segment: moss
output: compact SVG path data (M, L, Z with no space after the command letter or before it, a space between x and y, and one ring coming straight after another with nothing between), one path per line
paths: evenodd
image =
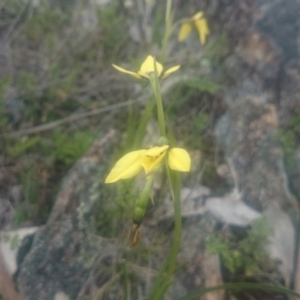
M11 146L9 147L7 151L9 156L13 158L19 157L21 155L25 153L31 149L33 147L40 141L40 137L39 136L36 136L32 137L25 137L17 141Z
M46 211L44 210L40 215L40 202L41 198L40 196L42 192L41 183L41 179L38 175L38 172L36 168L32 168L25 174L24 172L21 176L20 181L22 185L23 191L23 195L24 199L16 208L13 221L13 226L17 228L18 227L25 222L39 219L40 220L44 220L45 215Z
M291 118L290 119L286 128L279 130L278 137L279 135L279 139L282 144L285 154L285 160L288 171L293 171L295 167L295 154L296 150L299 145L298 143L300 135L300 108L295 111L295 115Z
M97 135L96 131L92 130L77 131L69 133L64 132L60 129L56 129L48 138L48 139L43 141L40 146L40 150L43 154L51 156L58 162L67 165L73 164L76 160L82 156L91 144Z
M4 126L8 123L9 120L8 117L5 113L5 96L11 84L11 77L5 77L0 80L0 129L5 127Z
M213 236L207 241L206 246L207 250L211 253L220 255L225 268L229 272L231 276L236 278L251 277L255 275L264 273L264 268L268 262L269 259L266 250L266 246L268 243L268 237L270 233L270 229L266 220L262 218L253 223L252 229L247 230L245 235L242 239L233 234L227 237L220 235Z
M202 76L198 77L196 77L191 79L186 82L186 85L191 88L194 89L198 90L204 93L215 94L220 90L222 86L214 81Z
M124 31L125 20L125 16L118 11L118 5L113 4L101 10L98 10L98 19L99 25L102 31L101 40L98 46L101 47L102 51L107 63L113 62L122 53L122 49L126 44L128 39L126 35L121 33L125 32Z

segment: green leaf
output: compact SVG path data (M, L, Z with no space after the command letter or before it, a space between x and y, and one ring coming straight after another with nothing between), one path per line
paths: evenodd
M28 150L36 145L40 140L40 136L36 136L34 137L23 139L20 141L19 141L7 150L10 157L14 158L18 157L24 153Z
M188 81L187 80L186 85L190 87L198 90L202 92L206 92L212 94L214 94L218 92L222 87L221 85L207 78L203 77L199 77Z
M175 299L178 300L187 300L194 299L197 297L207 294L207 293L216 291L221 290L257 290L270 291L282 293L284 294L293 296L300 299L300 294L297 293L289 289L277 286L267 285L269 284L251 283L230 283L222 285L206 288L200 289L190 293L182 297Z

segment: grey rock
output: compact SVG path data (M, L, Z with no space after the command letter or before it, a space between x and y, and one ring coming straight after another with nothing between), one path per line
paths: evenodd
M224 223L227 225L233 225L243 227L249 226L256 220L261 217L261 214L242 202L241 195L236 189L233 192L223 197L208 198L205 203L205 208L215 217L217 221Z
M275 260L279 263L278 266L282 276L284 278L286 286L290 287L291 282L295 264L295 252L296 240L295 229L292 223L290 217L286 213L279 209L274 206L267 208L264 214L271 228L272 233L269 241L270 241L267 248L271 258Z
M295 111L300 108L300 66L298 60L300 54L299 31L299 20L300 2L296 0L275 0L237 1L227 1L226 7L229 18L224 17L224 12L220 9L217 13L219 19L228 36L230 46L230 54L225 61L227 73L232 76L234 83L224 91L222 96L227 105L227 111L218 122L215 128L217 142L225 155L225 160L231 159L239 181L237 186L243 195L243 201L249 208L266 215L272 229L272 233L268 250L272 258L278 262L279 273L286 286L290 288L295 260L295 229L291 221L292 217L299 218L299 203L290 189L292 180L286 169L285 162L285 154L279 139L279 129L284 128L289 128L290 119L295 115ZM214 204L214 208L219 219L224 218L223 203L217 199ZM299 140L296 145L299 149ZM297 161L297 153L294 160Z
M95 202L101 198L98 186L103 184L96 180L98 174L104 167L103 161L105 157L104 153L110 153L115 137L114 132L109 132L105 137L95 142L87 154L81 159L77 163L70 171L63 182L62 187L49 219L47 223L39 229L34 238L33 244L31 249L20 266L20 271L17 279L20 292L29 300L43 299L44 300L53 300L55 296L58 292L63 292L71 297L71 299L75 299L84 286L97 259L107 252L112 259L115 255L114 249L109 242L104 239L94 237L91 230L90 218Z
M34 234L38 229L38 227L32 227L28 228L21 228L17 230L1 232L0 239L0 251L2 254L8 274L11 276L17 271L17 255L23 240L26 236Z
M11 225L13 219L14 211L15 211L9 200L5 198L0 198L0 229L1 231L9 228Z
M283 151L279 143L276 131L278 124L278 119L275 107L269 104L264 104L255 97L250 96L243 98L239 98L235 105L231 106L226 115L222 117L216 127L216 134L217 140L224 151L226 156L232 160L240 181L239 185L244 196L244 201L257 209L261 209L271 204L271 202L277 202L280 206L287 205L291 207L295 206L296 202L289 189L287 184L283 161Z
M286 60L295 59L299 58L300 50L297 38L299 37L300 30L299 27L299 22L300 2L297 0L287 0L285 1L265 1L262 4L261 14L258 21L257 26L260 30L268 36L272 38L276 45L280 50L283 56Z

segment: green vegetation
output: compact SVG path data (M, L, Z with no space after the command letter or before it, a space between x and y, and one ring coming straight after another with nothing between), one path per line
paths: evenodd
M53 156L55 160L66 165L70 165L74 164L76 160L82 156L91 144L95 138L96 138L97 134L94 130L90 129L82 131L77 131L69 133L64 132L60 129L56 129L51 135L48 140L43 142L45 143L41 145L41 151L46 154Z
M278 132L278 136L283 148L285 154L284 159L287 172L291 179L289 182L290 187L293 193L300 199L300 192L299 185L297 180L294 181L293 178L299 172L297 168L296 156L297 150L299 146L300 132L300 107L294 111L294 116L288 120L287 124L285 124L280 128Z
M222 261L226 270L231 274L232 278L238 278L251 277L255 275L263 273L263 268L269 263L268 259L268 255L266 251L266 246L268 243L268 237L270 234L270 230L267 221L262 218L253 223L252 229L247 230L245 235L242 239L233 234L227 237L220 235L213 236L207 241L206 246L207 250L211 253L220 255Z
M290 118L286 128L280 130L279 133L279 138L283 146L283 148L285 152L285 157L286 163L288 170L293 170L293 169L295 165L295 158L294 156L297 148L300 135L300 108L298 108L295 112L294 118Z
M4 6L5 17L8 25L18 19L17 25L14 29L18 34L11 47L11 54L13 66L17 71L0 79L0 137L1 153L13 170L12 180L22 185L23 195L14 215L14 225L19 226L27 222L41 224L46 221L62 179L67 170L85 153L95 138L99 136L107 124L96 116L86 119L67 123L61 127L57 127L45 132L37 130L34 135L23 135L12 137L5 133L35 127L79 113L120 101L122 98L111 99L111 88L101 79L105 78L101 74L117 60L127 55L124 50L127 42L126 36L122 32L124 28L124 17L120 12L119 2L115 1L110 5L94 9L87 3L78 1L75 6L66 6L63 0L59 5L49 5L48 1L42 1L37 7L17 1L7 1ZM89 11L93 22L87 23L83 14L85 10ZM6 105L10 90L14 91L9 97L9 106ZM16 109L19 116L17 120L14 115Z
M39 135L32 137L28 137L16 142L9 146L7 152L10 157L16 159L22 160L24 165L19 174L21 183L23 188L24 200L16 209L14 220L14 225L17 226L29 220L34 220L39 223L47 220L48 213L50 212L51 204L56 195L56 191L60 184L61 174L57 177L56 173L60 174L60 170L66 170L74 164L76 160L83 155L96 137L98 133L91 129L80 131L75 131L68 134L60 129L56 129L53 133L49 134L44 138ZM52 190L47 191L45 184L53 175L57 178L53 179L58 187L52 186Z
M36 136L32 137L27 137L20 139L21 140L15 143L7 150L8 154L11 158L15 158L25 153L37 144L40 140L40 136Z
M151 22L152 41L143 44L130 38L131 25L143 30L140 21L128 23L128 18L137 7L126 8L125 5L137 5L136 1L111 1L109 5L94 6L88 1L75 1L73 6L62 0L51 6L45 0L35 7L30 4L22 5L22 1L12 0L5 4L6 15L14 21L11 57L14 72L0 80L0 157L11 178L6 186L22 185L23 195L15 210L13 226L46 224L63 176L87 150L95 138L114 126L124 134L120 138L119 148L114 150L118 158L127 152L140 148L148 128L148 123L157 114L154 102L140 103L120 111L83 118L75 118L78 114L121 102L138 98L148 92L149 85L143 82L135 83L133 78L120 79L123 74L117 74L111 67L112 62L125 67L130 64L137 70L143 58L150 53L158 58L164 33L165 7L161 6L148 18ZM195 150L201 153L201 162L197 168L203 168L202 183L218 192L228 187L216 174L216 149L213 133L217 118L225 112L217 96L226 80L220 62L227 50L227 39L223 36L212 38L206 46L198 46L195 55L187 50L180 52L181 46L176 47L176 55L172 56L166 51L167 62L162 62L166 67L174 61L167 61L171 58L182 66L176 80L183 74L184 80L173 85L163 96L168 134L177 138L191 153ZM121 251L125 258L117 268L125 287L125 292L132 290L131 281L135 284L137 277L130 268L136 260L139 272L143 265L148 272L149 257L158 251L156 244L138 247L131 251L127 250L128 229L124 224L128 225L132 217L139 190L130 180L113 187L103 187L103 179L106 174L100 174L98 192L102 200L97 202L91 218L94 222L96 234L114 241L121 236ZM268 241L269 230L264 220L260 220L248 230L243 238L233 234L228 237L220 235L209 238L206 247L212 253L219 254L227 270L233 278L248 277L261 272L268 259L264 249ZM280 137L285 149L289 166L293 164L293 154L296 148L300 125L300 109L291 121L288 130L282 133ZM173 253L169 257L158 278L168 278L161 290L157 281L157 291L162 295L167 289L176 270L176 260L180 247L180 238L177 238ZM44 131L39 130L40 126L69 117L74 116L73 120ZM164 233L168 230L157 233L158 244L163 248L172 239ZM169 177L175 182L177 203L180 203L179 180L174 174ZM20 119L15 118L12 109L20 103L19 111ZM9 99L12 106L7 106L8 92L12 89L17 93ZM35 134L23 134L23 129L36 129ZM179 205L178 204L176 221L181 222ZM161 266L155 262L153 268L155 273ZM174 49L176 37L172 36L171 45ZM161 191L157 198L162 198L165 191ZM141 31L142 39L147 35ZM149 208L153 206L149 200ZM169 264L171 268L164 268Z
M9 119L8 118L5 113L5 95L7 94L9 87L11 83L11 78L9 77L5 77L1 80L0 81L0 130L7 124Z
M9 243L11 249L13 250L20 246L20 240L18 235L16 234L12 235L6 234L2 234L4 235L0 238L2 239L4 243Z
M205 77L199 77L187 81L186 84L187 86L200 91L204 93L215 94L221 89L221 85Z

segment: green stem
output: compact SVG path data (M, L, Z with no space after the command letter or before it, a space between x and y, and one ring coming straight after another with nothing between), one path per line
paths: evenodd
M154 300L158 300L163 299L163 296L172 282L172 276L174 275L176 267L176 262L177 258L180 248L181 237L182 231L181 212L180 191L181 187L179 173L174 171L172 171L167 168L168 176L170 182L172 195L174 202L174 213L175 227L174 231L173 244L171 249L166 260L163 264L156 279L149 299Z
M142 222L148 203L151 189L154 179L154 175L149 175L147 178L146 184L143 190L140 195L140 196L135 205L133 220L136 224L140 224Z
M165 123L165 119L163 106L161 94L160 84L158 79L156 65L154 61L154 68L155 72L152 72L150 75L150 81L156 101L157 106L157 110L158 120L161 136L166 136Z
M278 286L274 286L266 284L254 283L229 283L227 284L210 287L197 290L198 291L191 292L187 295L176 299L179 300L191 300L196 298L198 299L199 297L204 295L208 293L220 290L234 290L243 291L252 290L256 291L260 290L265 291L271 291L281 293L288 295L290 295L299 299L300 299L300 294L295 292L292 290L282 287Z
M123 262L122 267L124 275L124 300L128 300L129 299L128 294L129 296L129 281L127 269L126 262L125 260L124 263Z
M147 103L141 116L140 120L138 124L135 128L133 134L129 137L128 138L128 144L131 144L131 149L136 149L140 148L143 139L145 135L147 125L149 122L152 116L153 109L156 103L154 97L151 97Z
M164 36L162 41L162 45L160 57L160 61L163 65L165 58L166 50L170 35L171 35L172 29L172 18L173 20L171 13L172 4L172 0L167 0L166 14L165 17L165 27Z
M180 191L181 187L179 173L171 170L167 167L168 178L170 183L171 191L174 202L174 220L175 226L174 230L173 245L167 257L162 266L156 279L151 293L149 299L154 300L161 300L172 282L172 278L175 272L177 258L180 248L182 229L181 210ZM166 137L165 118L162 101L160 85L155 60L154 61L154 72L150 74L150 82L156 100L158 121L160 130L161 136ZM160 59L163 64L169 38L172 31L172 14L171 10L172 6L172 0L167 0L165 23L165 31L162 46Z
M171 182L171 190L173 191L174 209L174 220L175 224L172 250L170 258L169 263L170 266L167 275L172 276L175 270L176 264L177 255L178 255L180 248L181 237L182 231L181 207L180 195L180 191L181 187L179 173L175 171L172 171L168 169L170 184Z

